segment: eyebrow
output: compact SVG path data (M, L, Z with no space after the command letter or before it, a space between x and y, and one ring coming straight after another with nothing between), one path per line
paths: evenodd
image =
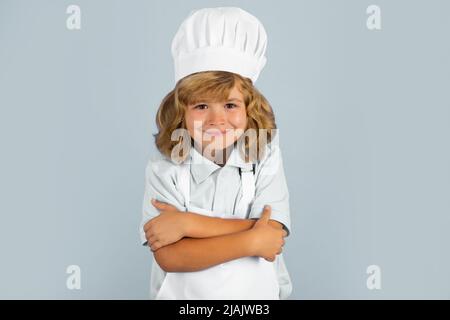
M239 99L235 98L232 98L227 100L229 102L230 101L234 101L242 103L243 102Z
M212 102L210 99L199 99L198 101L192 104L193 105L195 106L201 104L206 104ZM227 99L226 102L238 102L243 103L243 101L237 98L230 98L232 99Z

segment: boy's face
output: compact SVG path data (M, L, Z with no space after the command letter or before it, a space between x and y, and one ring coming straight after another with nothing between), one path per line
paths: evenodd
M189 133L196 143L202 146L203 151L207 146L209 150L218 150L225 149L236 141L245 131L247 124L247 117L246 108L243 95L236 85L230 92L228 100L219 102L203 101L192 105L188 105L185 114L186 126Z

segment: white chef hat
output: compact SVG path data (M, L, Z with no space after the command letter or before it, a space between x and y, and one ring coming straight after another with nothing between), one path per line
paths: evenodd
M267 37L264 27L257 18L242 9L235 7L218 7L216 8L206 8L192 11L181 25L172 42L171 50L174 61L175 75L175 82L186 76L196 72L218 70L236 73L249 78L255 82L266 63L265 53L267 44Z

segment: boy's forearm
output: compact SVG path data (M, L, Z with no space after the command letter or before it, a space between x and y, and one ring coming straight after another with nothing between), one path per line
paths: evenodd
M215 217L211 217L195 213L188 212L185 213L186 227L186 237L199 238L205 238L218 236L225 235L248 230L252 228L256 221L251 219L231 219Z
M154 252L155 259L163 270L167 272L189 272L202 270L225 262L244 257L254 255L254 235L252 231L248 230L226 235L202 239L184 238L173 244L161 248Z

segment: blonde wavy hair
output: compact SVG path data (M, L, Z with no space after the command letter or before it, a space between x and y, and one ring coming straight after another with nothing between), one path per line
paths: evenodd
M270 105L266 99L256 88L250 79L234 73L223 71L206 71L192 74L179 80L174 89L165 96L160 105L156 117L156 124L158 129L158 133L154 134L155 143L159 151L165 156L170 159L174 147L180 143L188 143L192 146L192 138L184 136L175 141L172 140L172 132L178 129L186 129L185 118L184 116L187 106L206 100L213 101L227 101L230 92L235 85L239 88L243 95L247 116L247 127L245 133L249 129L256 129L256 136L242 134L241 138L245 139L240 152L247 162L261 159L264 155L265 144L270 143L273 139L276 126L274 114ZM257 152L256 159L249 155L249 150L256 147ZM261 132L267 135L264 140L261 136ZM183 139L191 139L191 141L183 141ZM181 158L183 159L187 157L187 153ZM266 129L267 133L260 130L261 129Z

